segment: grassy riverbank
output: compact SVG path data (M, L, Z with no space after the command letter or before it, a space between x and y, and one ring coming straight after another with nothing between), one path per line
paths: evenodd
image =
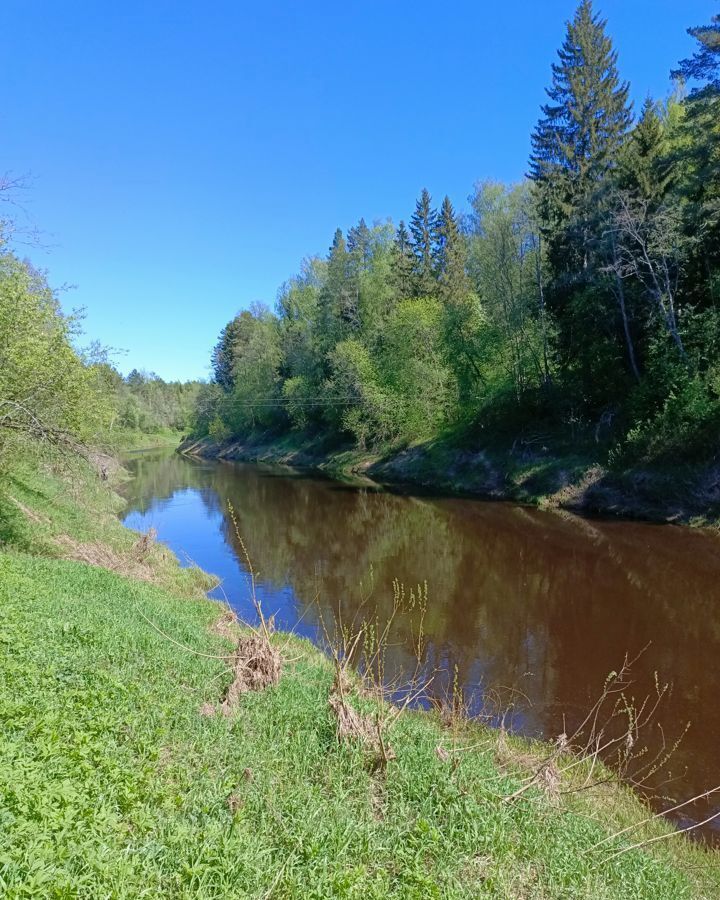
M366 477L386 484L401 484L492 499L505 499L546 508L559 508L579 513L608 515L653 521L716 526L720 521L720 463L612 468L602 461L603 456L593 444L554 446L551 441L516 442L505 445L497 442L481 450L475 441L454 436L405 447L382 449L372 453L341 445L321 437L294 432L278 436L269 434L219 443L207 439L183 441L182 451L202 456L273 463L318 469L334 477Z
M138 430L114 429L106 433L105 438L109 448L116 452L122 452L158 449L172 449L177 447L183 438L183 433L174 429L161 429L151 432L142 432Z
M720 892L717 857L677 836L614 857L633 843L670 833L662 822L643 825L598 847L603 838L650 814L627 789L606 783L592 790L563 793L564 782L550 790L537 785L511 803L506 800L548 750L475 725L443 724L433 715L403 712L384 735L394 755L383 769L368 765L367 747L338 739L329 700L334 672L328 659L306 642L278 633L271 640L284 659L280 682L260 693L244 693L231 716L219 714L220 699L233 678L226 661L235 625L216 626L223 610L203 596L209 579L197 570L181 570L168 550L122 528L115 515L121 503L106 485L81 466L57 472L39 462L4 473L0 485L0 718L0 893L8 897L360 897L711 898ZM354 685L348 688L352 705L371 708Z

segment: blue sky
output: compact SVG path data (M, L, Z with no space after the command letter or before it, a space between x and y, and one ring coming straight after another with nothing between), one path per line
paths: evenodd
M3 0L1 172L32 173L32 186L22 201L48 249L23 249L36 264L49 270L52 283L78 286L62 297L65 307L86 307L85 336L128 351L116 360L120 369L147 368L166 378L207 377L209 353L221 327L237 310L258 299L273 304L279 284L297 271L304 255L326 252L336 226L347 228L359 219L407 218L423 185L439 200L446 192L461 210L475 181L486 178L516 181L525 173L530 138L554 58L576 0L492 0L324 2L140 0L111 3L83 0ZM604 0L597 4L607 18L635 101L669 92L669 70L694 48L685 28L707 22L719 6L710 0Z

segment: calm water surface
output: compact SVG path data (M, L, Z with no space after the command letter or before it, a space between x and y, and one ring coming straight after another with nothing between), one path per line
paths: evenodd
M720 704L718 700L718 662L720 658L720 538L687 529L622 522L585 520L499 503L397 494L254 465L189 460L172 453L137 455L128 463L136 478L128 485L126 525L144 531L152 526L184 562L194 562L223 579L213 596L226 597L242 618L253 619L246 568L226 512L230 500L259 580L259 595L266 613L275 613L277 626L320 641L320 620L330 621L339 608L347 622L362 606L387 612L392 606L394 579L409 586L428 583L426 666L438 672L433 689L441 697L456 675L477 712L496 701L512 708L512 726L526 734L552 738L581 721L598 696L608 673L648 646L635 665L628 693L641 699L654 690L655 678L673 685L645 739L653 754L689 729L671 760L653 777L654 804L660 808L695 795L720 782ZM390 650L388 677L413 669L411 622L400 622L400 637ZM720 803L704 801L679 821L699 820L720 809ZM720 818L703 834L720 838Z

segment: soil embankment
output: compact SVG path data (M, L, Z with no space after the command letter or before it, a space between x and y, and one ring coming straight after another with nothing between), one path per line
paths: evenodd
M672 468L634 468L621 471L612 470L588 457L554 456L548 452L528 450L501 452L462 448L438 442L416 445L402 450L373 453L349 447L330 446L318 439L260 437L219 443L208 439L187 439L180 445L179 452L205 458L278 464L319 471L336 478L360 478L391 486L403 485L488 499L507 500L588 515L602 515L669 523L714 526L720 521L720 463Z

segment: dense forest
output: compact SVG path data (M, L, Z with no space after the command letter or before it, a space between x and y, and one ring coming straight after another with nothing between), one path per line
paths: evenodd
M199 389L194 432L220 440L260 433L322 433L368 448L398 446L447 434L482 442L509 441L542 433L544 442L585 442L602 447L611 464L669 457L704 458L715 452L720 414L720 16L688 31L697 42L695 55L678 63L671 95L665 100L648 99L634 112L604 20L583 0L572 19L552 70L548 99L533 134L528 176L521 184L478 183L469 199L469 212L459 216L447 196L438 206L424 189L407 223L367 225L363 218L345 233L338 227L326 258L306 258L299 273L280 288L274 312L261 304L239 313L224 327L212 356L214 380Z

